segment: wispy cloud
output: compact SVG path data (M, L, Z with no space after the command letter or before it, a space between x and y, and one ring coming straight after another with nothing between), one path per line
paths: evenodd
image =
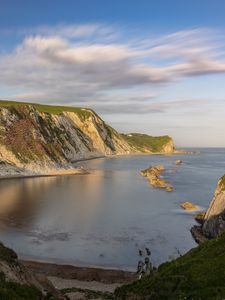
M119 113L117 112L132 113L158 112L164 109L159 104L149 105L149 100L156 99L164 85L172 84L187 77L200 76L211 74L225 73L225 53L223 41L223 34L212 30L199 28L190 30L176 32L159 36L148 35L135 37L129 31L129 38L123 39L124 32L120 32L118 27L114 27L97 24L84 24L82 25L59 25L54 27L44 26L25 30L21 30L20 34L25 36L22 42L10 53L0 55L0 87L17 89L18 93L11 94L11 98L21 98L22 100L79 105L89 103L94 107L99 107L104 112ZM139 91L134 94L135 87ZM138 106L142 101L142 108Z

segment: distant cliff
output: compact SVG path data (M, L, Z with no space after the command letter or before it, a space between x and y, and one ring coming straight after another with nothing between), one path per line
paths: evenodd
M29 104L16 102L0 101L0 173L7 166L11 173L23 170L34 172L41 172L46 169L53 168L58 168L69 165L75 160L111 155L116 155L142 153L172 153L174 148L173 142L171 138L167 136L163 137L153 137L146 135L134 134L130 135L120 134L108 125L91 109L33 104Z
M173 153L174 151L174 144L172 138L166 135L167 136L157 136L159 137L150 136L146 134L135 133L131 133L129 134L122 134L122 137L127 141L129 145L137 150L137 151L149 153L149 152L156 153Z

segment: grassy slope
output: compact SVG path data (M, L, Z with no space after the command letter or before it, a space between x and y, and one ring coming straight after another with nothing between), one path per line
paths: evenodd
M157 273L152 277L147 277L130 285L124 286L116 290L116 297L123 299L128 299L132 296L136 299L173 300L177 299L196 300L218 300L225 299L225 232L224 234L210 241L208 241L191 250L185 255L171 262L165 263L160 266Z
M9 101L0 100L0 107L9 107L13 106L15 107L17 106L30 105L34 106L39 112L54 114L59 114L63 112L74 112L78 114L79 116L84 117L89 117L91 114L95 112L88 108L71 107L67 106L46 105L42 104L32 103L23 102Z
M168 143L171 139L169 136L160 136L156 137L147 135L147 134L132 133L130 134L122 134L122 137L132 146L140 150L148 148L151 149L152 152L160 152L163 146Z
M219 184L222 190L225 191L225 173L220 179L220 180Z
M27 284L21 284L13 282L7 282L5 279L5 274L2 272L0 272L0 299L3 300L22 300L41 299L41 293L35 287L26 285ZM18 261L16 253L12 250L6 247L1 243L0 244L0 261L4 261L5 262L9 265L13 267L18 269L19 268Z

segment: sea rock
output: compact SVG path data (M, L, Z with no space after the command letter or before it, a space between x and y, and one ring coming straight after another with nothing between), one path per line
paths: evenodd
M150 183L153 187L159 188L163 188L167 190L167 191L171 191L173 190L172 186L170 182L166 181L160 177L160 174L166 170L164 166L162 165L155 165L157 166L152 166L147 169L141 171L141 175L144 177L147 177Z
M180 165L184 162L181 160L176 160L175 163L176 165Z
M195 219L199 224L203 224L204 222L204 220L206 212L202 212L198 213L195 217Z
M174 189L171 185L170 187L167 187L166 190L167 192L171 192L175 190Z
M182 208L189 211L195 211L199 209L200 208L196 205L190 202L184 202L180 204L181 208Z

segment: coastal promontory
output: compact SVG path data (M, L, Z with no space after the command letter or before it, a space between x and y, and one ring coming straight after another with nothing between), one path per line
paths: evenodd
M78 160L115 155L122 155L148 153L161 153L159 154L173 153L174 149L174 144L172 138L165 136L153 137L148 135L136 134L121 134L104 122L92 109L86 108L55 106L9 101L0 101L0 176L8 176L21 174L26 175L36 174L57 173L57 169L66 169L71 168L73 163Z

